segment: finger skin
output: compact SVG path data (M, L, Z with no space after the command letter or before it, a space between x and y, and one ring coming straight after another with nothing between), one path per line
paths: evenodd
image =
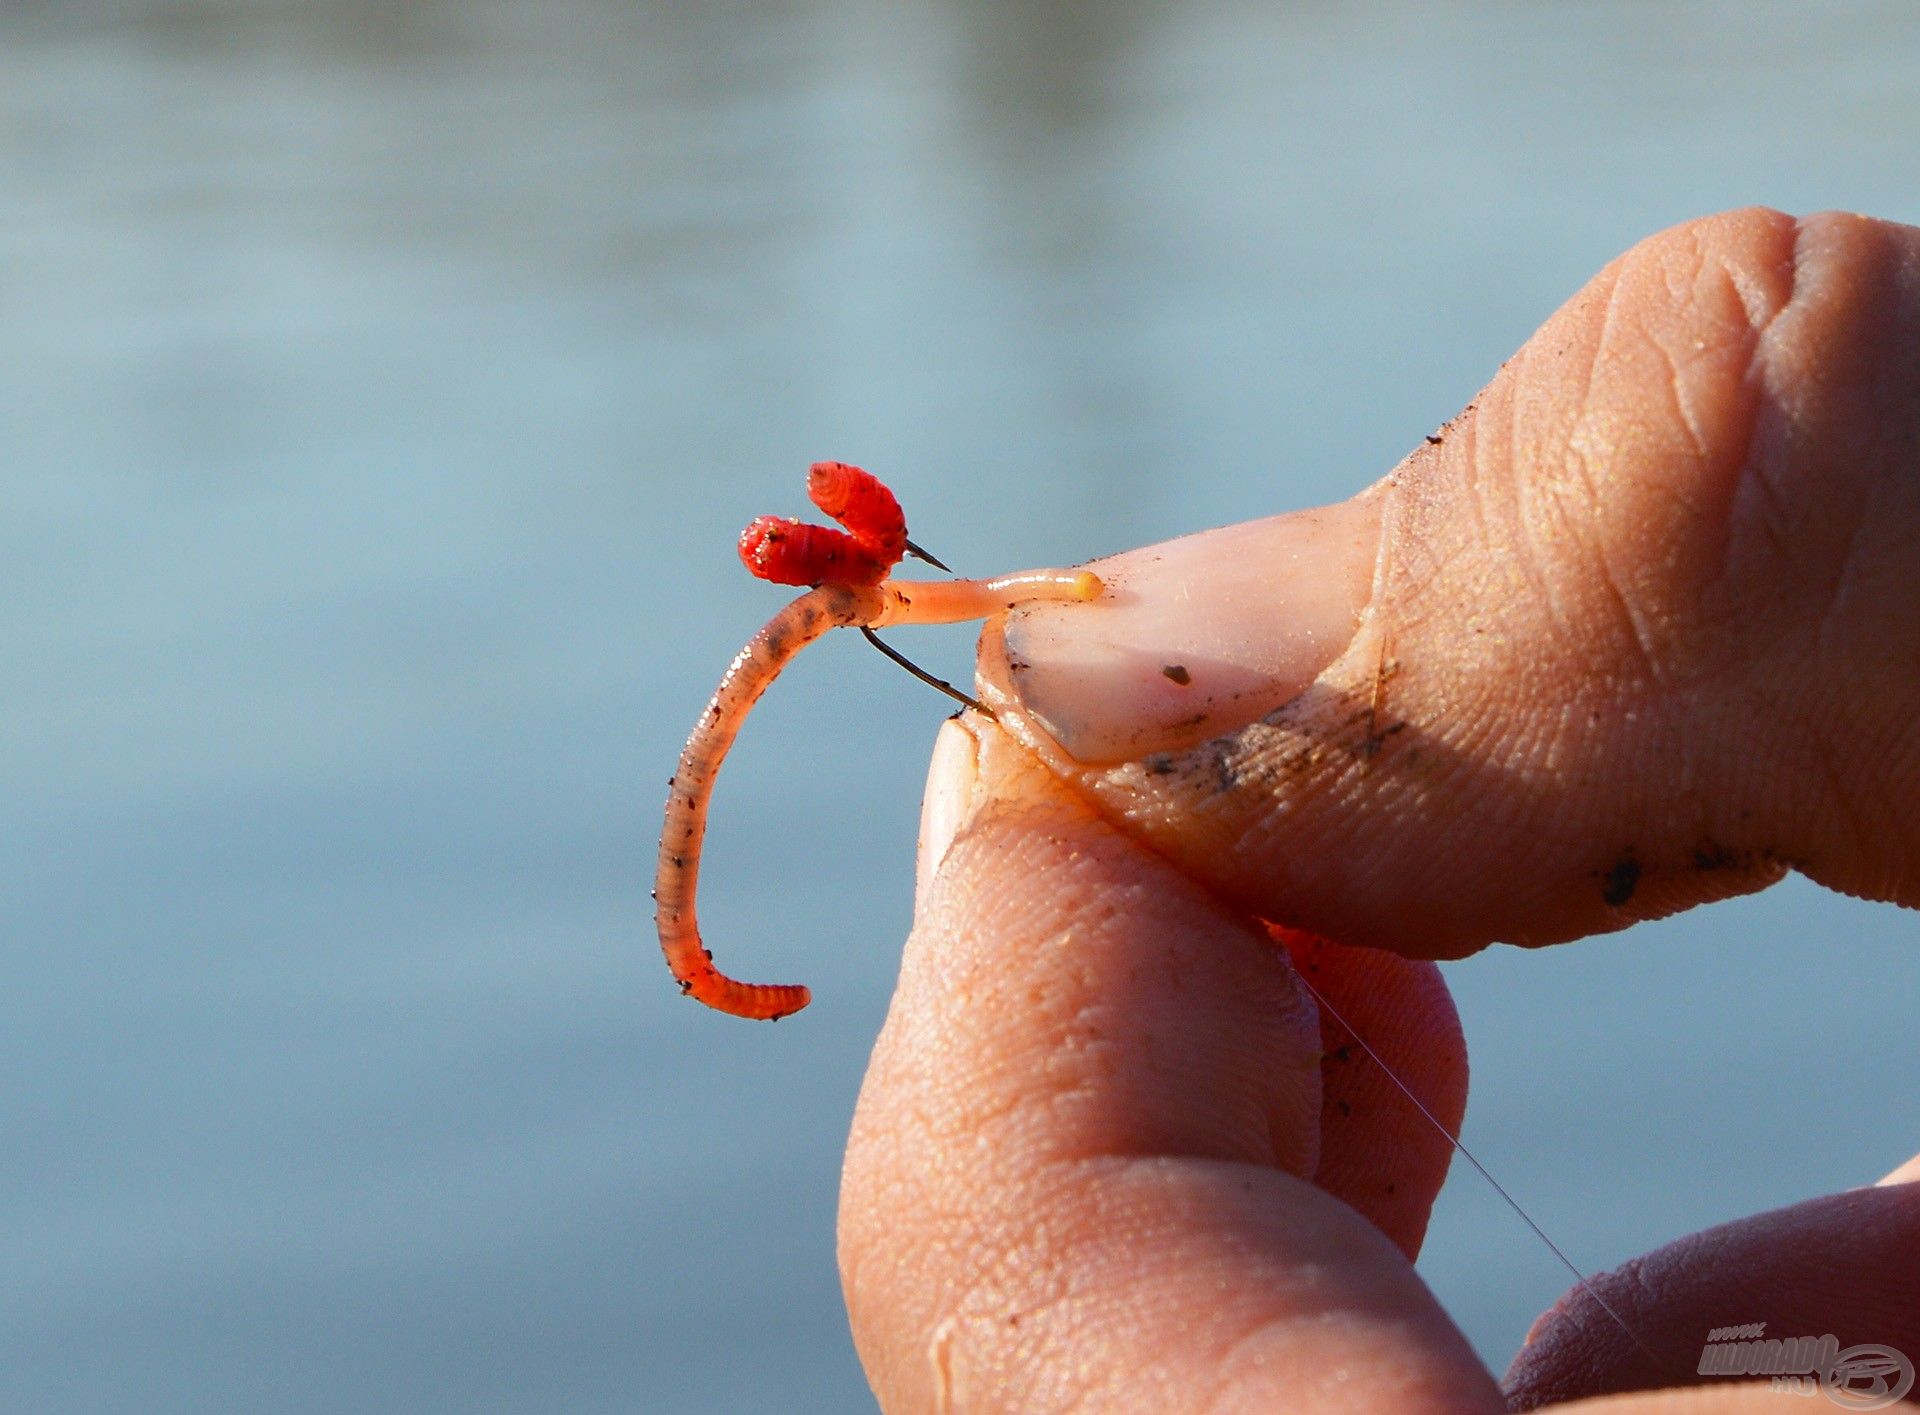
M1904 1163L1878 1182L1884 1185L1911 1183L1920 1180L1920 1155Z
M1505 1386L1516 1409L1533 1409L1588 1395L1680 1384L1723 1385L1726 1378L1697 1374L1706 1335L1717 1328L1764 1323L1766 1336L1784 1339L1835 1334L1841 1349L1869 1341L1920 1358L1920 1311L1911 1300L1912 1274L1920 1268L1920 1185L1901 1184L1831 1195L1694 1234L1592 1280L1599 1291L1654 1348L1659 1371L1609 1323L1596 1320L1591 1297L1571 1292L1538 1324L1506 1375Z
M981 797L930 884L856 1114L841 1201L841 1264L857 1345L885 1410L1154 1410L1499 1411L1498 1389L1392 1241L1309 1179L1320 1163L1322 1056L1319 1019L1281 951L1260 929L1136 846L989 726L981 732ZM1403 1181L1430 1201L1438 1180L1428 1150L1415 1146ZM1382 1157L1369 1172L1385 1183L1391 1162Z
M1456 1011L1436 966L1380 950L1346 948L1312 936L1269 926L1272 934L1331 1009L1322 1011L1321 1122L1318 1164L1311 1177L1317 1186L1351 1206L1389 1237L1411 1261L1418 1255L1434 1202L1446 1176L1465 1109L1468 1074L1465 1045Z
M1920 770L1920 594L1920 230L1857 218L1748 211L1697 221L1650 239L1613 263L1548 321L1461 416L1369 494L1385 498L1373 596L1352 646L1303 693L1256 724L1186 751L1109 767L1082 767L1021 713L1016 686L989 673L983 687L1006 727L1127 831L1240 908L1350 944L1457 958L1497 940L1538 945L1600 932L1769 884L1791 867L1848 892L1911 903L1920 898L1920 819L1910 809Z

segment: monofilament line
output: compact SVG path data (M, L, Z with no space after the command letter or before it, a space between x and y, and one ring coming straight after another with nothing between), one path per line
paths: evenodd
M951 698L991 719L996 716L990 708L924 669L879 638L869 626L861 625L860 629L865 638L886 657L918 679Z
M1602 1309L1650 1362L1656 1375L1662 1370L1659 1358L1601 1295L1595 1286L1454 1133L1441 1123L1427 1106L1305 975L1304 970L1296 969L1296 976L1322 1009L1340 1025L1425 1118L1480 1175L1514 1213L1518 1216L1574 1278L1578 1287Z

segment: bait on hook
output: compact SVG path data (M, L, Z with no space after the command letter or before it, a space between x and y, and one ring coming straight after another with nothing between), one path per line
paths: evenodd
M889 657L971 706L972 700L904 660L871 632L890 625L954 623L990 617L1032 600L1090 601L1102 593L1102 582L1091 571L1063 569L1029 571L987 580L899 581L887 577L906 554L939 564L907 538L904 517L893 494L873 476L848 464L822 461L810 469L807 492L814 505L845 529L834 529L766 515L750 523L739 540L739 555L751 573L775 583L813 586L772 618L734 658L688 740L670 784L654 891L657 925L663 953L683 992L716 1009L747 1018L773 1020L806 1007L811 995L803 985L744 984L718 971L699 934L694 899L711 795L720 767L754 704L798 651L834 627L857 626Z

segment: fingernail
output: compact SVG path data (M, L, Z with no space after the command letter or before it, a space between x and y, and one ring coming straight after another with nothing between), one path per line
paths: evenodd
M1917 1155L1877 1182L1876 1187L1920 1182L1920 1156Z
M929 888L960 827L971 810L978 770L977 746L973 735L951 718L942 725L933 750L921 815L916 875L916 915L926 898Z
M1035 604L1012 613L1003 629L1008 686L1016 701L1072 758L1089 764L1130 760L1153 752L1177 750L1246 725L1295 697L1349 645L1370 595L1379 537L1379 496L1370 493L1352 501L1193 535L1093 563L1107 589L1099 601L1083 605Z

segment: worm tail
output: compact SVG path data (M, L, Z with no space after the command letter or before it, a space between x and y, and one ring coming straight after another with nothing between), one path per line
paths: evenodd
M809 643L835 627L866 622L880 614L883 593L871 587L829 585L800 596L771 619L735 657L686 744L670 786L661 841L655 891L657 928L666 961L685 993L718 1010L753 1019L775 1019L806 1007L811 995L805 986L747 984L728 977L716 968L700 937L695 910L695 896L711 795L718 772L750 709L791 659Z

